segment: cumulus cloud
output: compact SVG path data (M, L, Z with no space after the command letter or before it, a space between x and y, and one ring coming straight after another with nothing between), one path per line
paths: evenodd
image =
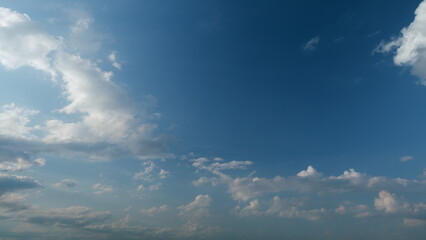
M394 194L392 194L386 191L380 191L379 193L379 197L375 199L374 203L377 210L386 212L387 213L393 213L401 211L405 211L409 209L410 206L406 203L397 200L397 199Z
M319 177L321 174L315 169L311 166L307 166L309 167L305 170L303 170L297 174L297 176L302 178L311 177Z
M195 197L194 201L193 201L186 205L183 205L177 208L180 210L180 211L179 215L184 216L191 218L197 218L210 215L209 214L209 208L212 201L212 198L208 195L199 195Z
M375 198L374 203L376 210L381 211L387 214L399 215L406 216L419 216L426 217L426 203L411 203L399 197L394 194L388 192L388 191L383 190L378 193L378 198Z
M419 78L419 84L426 85L426 64L426 1L422 1L415 11L415 17L412 23L407 27L402 29L400 35L388 42L383 42L376 48L375 52L390 52L396 49L396 53L393 60L396 65L406 65L412 67L412 73Z

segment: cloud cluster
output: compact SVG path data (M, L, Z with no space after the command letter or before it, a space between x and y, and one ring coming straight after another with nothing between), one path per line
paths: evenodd
M197 186L208 183L215 185L226 185L231 196L236 200L246 201L272 193L285 192L290 192L309 193L313 192L322 193L342 193L349 192L378 191L384 189L407 191L414 191L423 189L426 185L426 181L422 180L410 180L398 178L393 179L380 176L368 176L367 174L358 172L353 169L345 170L342 175L334 176L325 176L310 165L306 170L301 171L295 176L289 176L287 177L277 176L273 178L261 178L252 176L242 177L232 177L216 169L211 170L211 168L205 166L205 160L202 165L196 164L195 167L199 169L206 169L215 175L215 177L202 177L192 183Z
M142 163L143 169L133 175L133 179L136 181L140 181L144 182L144 184L140 184L137 189L137 191L147 191L158 190L162 184L160 181L169 177L170 176L170 172L160 168L152 161L146 161ZM152 183L155 182L157 183Z

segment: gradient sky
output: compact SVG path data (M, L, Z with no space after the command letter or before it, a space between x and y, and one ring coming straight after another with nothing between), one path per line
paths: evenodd
M324 1L266 1L236 0L201 1L193 0L107 1L0 0L0 239L320 239L426 239L426 109L423 105L426 101L426 0Z

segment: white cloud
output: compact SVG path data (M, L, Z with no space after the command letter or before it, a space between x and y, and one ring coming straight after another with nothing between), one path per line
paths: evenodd
M290 204L286 201L277 196L275 196L272 201L271 207L270 208L266 210L266 214L271 215L277 215L281 217L288 218L300 218L309 220L314 221L318 220L326 214L327 214L327 210L323 208L317 209L312 209L306 210L304 209L300 209L300 205Z
M311 177L318 177L322 175L316 170L316 169L311 166L308 166L307 170L303 170L297 174L297 176L302 178Z
M16 157L16 161L8 161L0 162L0 170L5 171L19 171L25 169L27 169L33 166L33 163L23 158L18 157L17 159Z
M304 44L303 49L306 52L310 52L314 51L317 47L318 43L319 45L320 37L318 36L316 36L314 37Z
M404 162L409 161L415 158L412 156L402 156L400 159L401 162Z
M75 187L78 183L79 182L73 179L65 179L61 180L61 181L54 184L55 187L60 187L64 186L70 188L71 188Z
M209 166L206 160L198 160L193 163L197 169L204 169L216 176L214 177L208 177L204 176L193 182L194 185L199 186L210 182L213 186L222 185L226 185L231 196L236 200L248 201L252 199L257 198L270 193L286 192L290 191L302 193L307 193L311 192L324 193L328 192L337 193L356 191L374 191L382 189L395 189L405 191L420 190L424 188L426 181L410 180L398 178L392 179L385 177L368 176L367 174L358 172L353 169L345 170L342 175L334 176L326 176L311 167L298 173L298 175L285 177L277 176L273 178L261 178L250 175L246 177L233 177Z
M215 158L213 163L207 158L201 157L203 158L199 158L191 160L194 163L191 165L199 169L207 170L211 172L226 170L239 169L246 169L246 167L251 165L254 163L250 161L237 161L223 162L223 159L216 160L219 158Z
M55 71L51 65L51 61L49 54L60 47L61 43L60 38L56 38L42 32L40 28L32 21L28 15L19 13L7 8L0 7L0 63L7 67L7 68L14 69L24 66L29 66L38 70L42 70L55 77Z
M158 213L164 212L170 209L170 207L166 205L160 205L162 206L158 206L152 207L148 209L141 209L140 212L143 215L151 216L151 217Z
M154 179L153 178L152 172L157 168L155 164L151 161L147 161L149 162L144 162L143 165L147 166L141 171L134 174L133 179L137 180L141 180L145 181L150 182Z
M92 189L96 192L93 192L97 195L103 194L106 193L112 192L113 190L112 186L106 185L102 185L101 183L97 183L92 186Z
M396 48L396 53L394 57L394 63L397 65L407 65L412 67L412 73L420 78L419 84L426 85L426 68L424 67L426 64L426 1L422 1L415 11L415 20L407 27L402 29L400 36L387 43L383 42L377 47L375 51L380 52L390 52Z
M122 66L121 65L117 60L117 54L115 51L111 53L108 57L108 58L111 62L114 68L115 67L117 69L121 70Z
M374 202L375 206L378 211L383 211L387 213L393 213L405 210L410 207L405 203L398 201L395 195L390 193L386 191L380 191L379 194L379 198L375 198Z
M19 13L6 8L0 8L0 64L11 69L15 69L25 66L44 71L55 79L55 83L62 86L63 95L69 103L57 112L60 117L47 120L43 126L31 126L31 116L38 112L17 107L13 104L4 106L0 110L0 134L11 138L22 137L35 141L39 144L43 142L50 146L69 144L68 153L78 144L86 146L83 152L80 147L75 153L84 154L91 152L88 156L90 160L98 161L109 160L122 156L133 156L141 159L150 158L167 157L164 137L153 136L157 126L146 122L149 116L146 108L130 99L121 87L116 85L112 79L113 74L102 70L93 62L81 56L88 44L74 44L79 37L85 43L93 42L91 37L87 38L93 31L90 27L94 20L86 13L77 11L72 13L75 19L75 25L71 26L69 39L49 35L45 32L25 14ZM53 153L55 149L43 149ZM16 152L25 152L18 148ZM89 151L92 146L95 151ZM34 155L31 151L27 155ZM33 131L38 131L36 136ZM113 59L117 60L114 54ZM103 149L98 148L103 145ZM98 47L89 47L95 49Z
M163 169L160 169L160 171L158 175L160 179L164 179L168 177L169 177L170 173L170 172Z
M30 117L33 115L38 113L38 111L34 110L21 108L12 103L10 104L4 105L0 107L0 135L13 137L16 138L23 138L30 139L35 137L31 132L33 130L38 127L32 126L27 126L30 122Z
M382 211L387 214L391 214L410 218L417 217L421 217L426 218L426 203L411 203L393 194L383 190L379 192L379 197L375 199L374 203L377 211Z
M208 195L200 195L196 196L195 200L186 205L183 205L177 208L181 211L180 212L179 215L184 216L191 218L197 218L210 215L209 214L209 212L208 208L209 208L212 201L212 198Z
M244 207L239 206L235 207L232 211L235 215L243 217L251 216L255 216L263 214L263 213L259 211L260 207L260 201L257 199L250 201L248 205Z

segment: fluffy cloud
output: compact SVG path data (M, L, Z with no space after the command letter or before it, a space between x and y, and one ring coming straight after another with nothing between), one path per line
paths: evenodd
M209 210L208 209L212 201L212 198L208 195L198 195L193 201L186 205L183 205L177 208L181 211L180 212L179 215L184 216L191 218L197 218L210 215L209 214Z
M262 214L259 210L260 206L260 203L258 199L257 199L250 201L248 205L244 207L239 206L235 207L232 211L235 215L240 216L245 216L243 217L250 216L254 216Z
M379 52L390 52L396 49L396 53L394 57L394 63L398 65L407 65L412 67L412 73L420 78L419 84L426 85L426 68L424 67L426 64L426 1L423 1L415 11L415 20L407 27L402 29L399 37L389 42L382 42L375 50Z
M6 67L11 69L15 69L24 66L29 66L39 70L45 71L55 77L55 71L51 65L51 60L49 56L51 52L59 48L61 44L61 39L49 35L42 32L40 28L32 21L28 15L17 12L7 8L0 7L0 63Z
M382 211L387 214L392 214L408 216L421 216L426 217L426 203L417 203L413 204L403 199L399 198L394 194L388 192L384 190L381 190L377 199L376 197L374 202L375 206L378 211Z
M16 138L24 138L29 139L34 138L34 135L30 133L33 129L37 129L37 126L27 126L30 121L30 116L39 113L35 110L26 109L17 107L14 103L10 104L4 105L0 107L0 135L13 137Z
M305 170L303 170L297 174L297 176L302 178L311 177L317 177L321 175L318 171L311 166L307 166L309 167Z

